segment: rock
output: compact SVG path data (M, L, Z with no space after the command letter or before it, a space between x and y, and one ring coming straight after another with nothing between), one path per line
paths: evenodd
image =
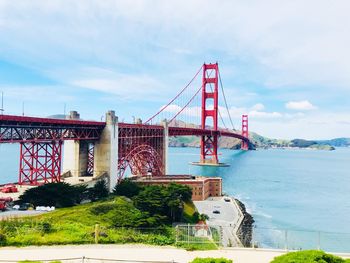
M240 226L237 231L237 235L244 247L250 247L252 246L253 226L254 222L255 222L253 218L246 210L245 206L242 202L237 199L235 199L241 210L244 216L244 218Z

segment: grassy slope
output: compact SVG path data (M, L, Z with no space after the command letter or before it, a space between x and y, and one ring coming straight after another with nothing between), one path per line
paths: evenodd
M94 233L95 225L99 224L101 233L98 242L107 244L140 243L155 245L175 245L175 235L174 229L168 226L157 229L130 229L110 226L114 223L106 212L97 215L92 213L91 209L100 204L115 204L116 202L120 205L131 205L130 201L122 197L80 205L68 208L64 208L37 216L4 222L0 222L0 240L2 234L6 236L6 242L0 245L15 246L69 244L91 244L95 242ZM210 242L205 244L176 244L178 246L190 250L208 250L217 248L215 244ZM195 207L192 202L187 202L184 208L184 214L189 219L193 218L193 214L195 211Z
M160 230L155 230L139 231L130 229L110 227L110 221L105 214L95 215L90 212L91 207L99 203L112 203L113 199L109 201L90 203L67 208L59 209L53 212L34 217L26 218L5 223L2 226L2 231L6 233L6 245L24 246L29 245L75 244L87 244L94 243L94 229L96 224L100 224L102 236L99 241L101 243L141 243L161 245L173 244L175 240L171 228L167 227ZM49 225L48 229L44 229L47 222Z
M186 222L191 223L196 223L196 219L194 218L194 214L196 211L196 209L193 203L191 202L186 202L184 205L184 207L183 216L186 221Z

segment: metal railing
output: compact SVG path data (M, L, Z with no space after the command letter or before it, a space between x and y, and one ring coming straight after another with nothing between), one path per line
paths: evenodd
M246 247L291 250L320 249L331 252L339 252L350 253L350 233L342 233L315 231L297 230L254 227L240 227L238 232L234 226L202 225L180 224L173 228L168 227L162 228L130 228L108 227L96 225L83 227L75 224L62 226L53 225L43 222L30 221L23 223L21 219L5 222L0 220L0 234L8 240L0 241L0 245L43 245L47 243L38 243L35 237L50 237L50 244L68 244L58 239L55 242L55 233L64 232L74 233L79 232L76 242L78 244L93 244L148 243L156 245L189 244L202 244L211 243L221 247ZM27 237L27 243L18 243L17 236ZM241 242L236 242L238 238ZM31 243L31 237L34 243Z
M240 247L263 248L272 249L295 250L302 250L309 249L324 250L332 252L339 252L350 253L350 233L340 233L316 231L278 229L270 228L261 228L257 227L249 228L241 228L241 231L232 236L233 226L209 226L187 225L178 225L175 232L177 243L185 243L189 244L194 243L202 244L207 243L214 243L219 246L224 247ZM242 242L236 243L235 236Z

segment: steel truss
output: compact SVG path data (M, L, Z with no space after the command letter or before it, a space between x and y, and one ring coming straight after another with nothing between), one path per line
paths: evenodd
M93 175L94 167L94 150L95 144L93 143L89 143L88 146L88 156L87 173L90 177L91 176Z
M132 175L141 176L145 176L149 173L155 176L164 175L164 156L163 152L164 130L162 126L142 125L128 125L123 123L119 125L118 169L118 179L119 181L126 176L126 172L129 168Z
M74 120L66 120L43 118L24 117L20 116L0 115L0 142L4 143L25 142L34 142L38 141L42 142L45 141L50 142L54 140L95 140L99 139L101 133L106 123L98 122L93 122Z
M20 185L26 184L31 185L35 185L53 182L60 182L61 171L62 141L51 141L53 142L24 143L20 143L20 157L19 180Z

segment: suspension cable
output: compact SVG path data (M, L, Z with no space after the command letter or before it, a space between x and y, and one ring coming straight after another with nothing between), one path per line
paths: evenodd
M161 108L158 112L148 119L145 123L146 124L159 114L179 97L190 85L195 79L201 71L203 67L203 65L202 65L194 76L186 86L171 100L168 104ZM178 115L177 113L176 117Z
M221 78L220 71L218 70L219 75L219 79L222 92L226 108L229 118L230 122L232 126L232 129L235 130L234 127L232 119L230 113L227 102L223 86Z
M183 108L168 122L170 123L186 108L194 99L198 94L201 89L202 89L202 84L199 89L197 91L191 98Z

